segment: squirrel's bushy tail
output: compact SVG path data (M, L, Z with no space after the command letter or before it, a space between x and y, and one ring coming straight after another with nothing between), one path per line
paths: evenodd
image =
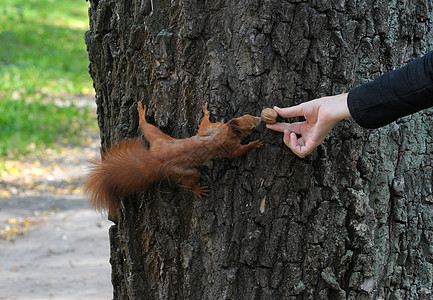
M155 158L149 152L144 142L138 139L134 139L123 141L118 145L112 147L104 154L102 160L98 160L92 161L93 165L84 183L84 191L89 197L89 201L92 207L99 211L107 211L115 212L119 203L121 196L141 192L147 189L155 182L162 179L161 175L162 161Z

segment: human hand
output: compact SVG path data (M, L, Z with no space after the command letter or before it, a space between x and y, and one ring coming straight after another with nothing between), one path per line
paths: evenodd
M303 116L306 120L302 122L266 124L267 128L284 133L283 141L295 154L302 158L312 152L324 139L328 133L336 124L338 121L351 116L347 104L347 93L338 95L316 99L296 106L284 108L274 107L274 109L280 116L288 118L292 117ZM297 133L302 136L299 139Z

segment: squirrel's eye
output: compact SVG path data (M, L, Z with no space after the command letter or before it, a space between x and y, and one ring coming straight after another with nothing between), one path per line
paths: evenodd
M234 128L233 131L236 135L241 135L242 133L242 131L236 128Z

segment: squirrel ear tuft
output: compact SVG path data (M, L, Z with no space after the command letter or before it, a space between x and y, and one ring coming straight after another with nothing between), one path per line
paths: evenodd
M239 124L238 119L234 118L230 120L227 124L231 126L238 127L239 127Z
M242 130L238 127L240 127L239 120L235 118L234 118L228 122L228 124L234 133L238 136L242 136L243 134Z

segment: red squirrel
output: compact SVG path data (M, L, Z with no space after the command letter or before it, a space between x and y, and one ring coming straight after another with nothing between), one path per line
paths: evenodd
M163 133L156 127L145 120L146 109L138 102L139 126L150 146L149 148L140 138L124 140L118 145L113 146L104 153L101 160L95 160L85 181L84 186L85 193L89 196L89 201L92 207L100 211L107 211L115 214L120 201L120 197L145 191L155 183L165 179L174 182L179 182L184 189L191 191L199 197L208 196L208 187L199 185L200 172L196 167L214 158L233 158L244 154L248 151L263 145L262 141L257 140L245 145L240 143L242 139L250 134L252 130L260 123L260 118L249 115L231 119L228 123L211 123L209 119L209 112L206 104L203 108L204 116L196 136L184 139L175 139Z

